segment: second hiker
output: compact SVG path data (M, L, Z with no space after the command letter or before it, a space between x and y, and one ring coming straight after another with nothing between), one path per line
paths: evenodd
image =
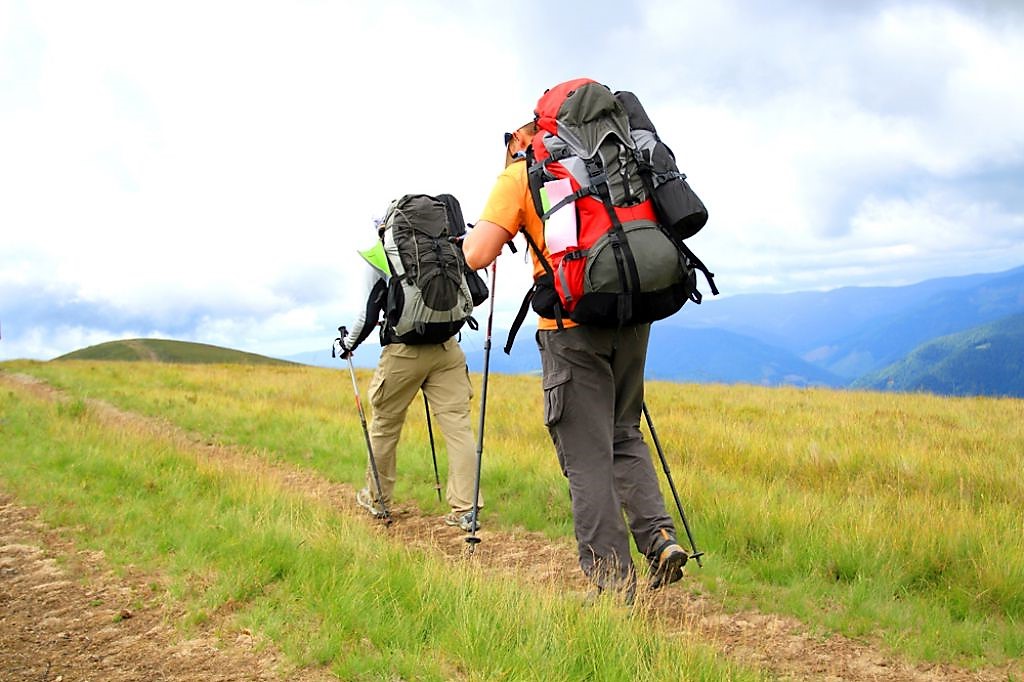
M378 227L378 239L374 246L360 254L366 262L365 305L346 336L337 342L344 360L366 339L380 320L381 355L368 392L373 413L368 432L380 480L380 492L368 466L365 486L357 492L357 503L376 517L390 504L396 478L396 450L409 406L421 389L444 438L448 455L447 502L452 510L443 520L468 532L474 530L472 515L476 460L470 413L471 387L466 360L456 336L463 324L470 319L475 299L464 277L465 262L452 233L465 229L458 203L450 196L406 195L392 203Z

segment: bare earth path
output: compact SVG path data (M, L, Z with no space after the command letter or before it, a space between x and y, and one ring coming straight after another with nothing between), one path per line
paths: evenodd
M63 535L42 525L31 510L15 505L9 496L0 493L0 682L119 682L151 680L202 682L297 680L308 682L332 679L324 670L296 670L286 664L274 650L248 632L235 632L219 643L215 625L185 637L168 624L181 617L163 607L151 585L160 579L143 575L114 576L101 554L77 550Z
M126 345L137 353L140 360L147 360L159 363L160 359L156 352L138 340L129 340L124 342Z
M288 669L269 643L256 640L249 632L233 632L218 638L216 621L186 639L168 624L176 618L152 596L160 576L114 576L99 555L78 551L62 534L39 523L33 513L0 492L0 682L27 680L310 680L329 679L326 671ZM915 665L902 661L881 647L836 635L821 638L795 619L755 612L727 613L710 600L674 587L660 592L657 604L643 603L642 610L668 632L709 642L726 656L790 680L867 680L887 682L1004 681L1024 673L1020 661L1009 668L968 671L945 665ZM362 517L382 535L439 553L452 561L470 561L484 571L522 582L537 581L566 590L584 590L586 586L577 567L574 549L568 541L556 542L534 533L482 530L475 553L469 557L464 536L417 509L398 505L390 528L368 518L355 503L352 486L329 482L312 472L288 465L270 463L241 448L213 445L162 420L129 413L95 400L89 406L113 427L127 423L186 445L195 456L252 471L254 466L290 490L301 492L348 514ZM48 385L29 377L0 374L0 383L58 400L62 396Z

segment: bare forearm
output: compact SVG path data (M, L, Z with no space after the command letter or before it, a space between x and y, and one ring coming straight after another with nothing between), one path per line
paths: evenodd
M512 236L503 228L495 223L481 219L475 224L474 228L468 233L463 242L463 250L467 263L471 269L477 270L487 267L500 253L503 246Z

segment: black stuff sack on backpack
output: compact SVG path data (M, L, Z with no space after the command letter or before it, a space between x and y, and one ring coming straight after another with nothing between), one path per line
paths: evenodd
M673 151L659 138L654 125L636 96L632 92L620 91L615 93L615 97L622 105L628 116L633 139L649 167L644 169L651 179L651 191L653 203L661 225L676 239L683 240L694 236L708 221L708 210L686 181L686 175L679 171Z
M451 194L439 194L436 198L444 204L447 212L450 230L453 237L460 241L466 234L466 224L459 201ZM474 307L482 304L488 299L489 293L487 285L477 271L470 269L467 264L464 273L470 292Z

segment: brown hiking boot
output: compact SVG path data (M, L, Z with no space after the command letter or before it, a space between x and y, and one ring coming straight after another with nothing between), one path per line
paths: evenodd
M666 529L661 529L662 541L658 546L651 561L651 567L649 583L649 589L656 589L675 582L681 579L683 575L683 569L690 556L676 541Z

